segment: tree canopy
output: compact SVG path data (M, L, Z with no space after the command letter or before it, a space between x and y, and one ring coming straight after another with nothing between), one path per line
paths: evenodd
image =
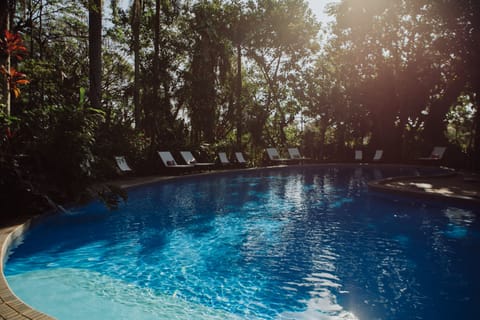
M452 154L451 165L478 169L480 156L480 70L476 65L480 57L480 5L475 0L378 0L366 1L344 0L330 4L327 10L334 22L323 26L316 20L304 0L131 0L123 8L120 1L10 0L2 3L0 19L2 34L0 62L3 77L0 93L1 165L8 168L21 154L36 181L54 177L63 193L72 193L93 180L109 178L114 175L113 155L124 154L144 173L155 172L157 160L156 151L189 148L211 157L218 151L244 151L253 165L261 164L264 147L272 145L283 147L294 145L301 147L306 155L316 159L348 160L354 148L385 150L385 157L405 162L426 153L435 145L449 145ZM17 53L11 50L12 37L19 39Z

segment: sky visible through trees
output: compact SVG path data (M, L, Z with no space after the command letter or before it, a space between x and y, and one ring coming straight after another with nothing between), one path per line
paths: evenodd
M325 13L326 5L330 3L335 3L339 1L337 0L309 0L307 1L309 5L309 6L313 13L316 17L321 23L327 23L331 21L332 21L332 17L328 16L329 15Z

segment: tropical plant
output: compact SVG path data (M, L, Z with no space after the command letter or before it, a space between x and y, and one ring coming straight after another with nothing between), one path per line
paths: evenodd
M5 64L0 65L0 72L3 76L6 84L5 94L6 117L10 116L11 110L11 93L13 93L16 99L20 94L20 90L19 86L28 84L29 80L26 79L26 75L17 71L15 67L11 64L22 60L24 55L28 52L23 43L22 36L18 33L13 33L8 30L5 30L3 39L0 39L0 46L1 60L5 61Z

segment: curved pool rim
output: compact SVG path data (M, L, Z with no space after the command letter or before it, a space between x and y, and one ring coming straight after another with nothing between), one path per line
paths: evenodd
M33 308L25 303L19 298L14 293L9 286L4 274L4 265L9 251L15 244L18 239L22 238L23 234L28 231L29 227L36 218L31 218L24 222L0 229L0 243L1 247L0 256L0 317L7 319L18 319L43 320L56 319Z
M4 274L4 266L9 252L23 236L28 230L32 224L42 219L44 215L31 218L8 227L0 228L0 317L20 319L39 320L49 320L54 318L31 307L16 296L9 286ZM325 163L323 164L310 164L286 165L225 170L204 172L179 176L156 176L152 179L144 178L140 178L136 181L124 181L110 182L112 184L128 189L150 184L162 183L162 181L167 181L185 179L197 177L237 173L257 171L263 171L276 170L284 168L305 167L330 167L334 166L349 167L398 167L423 168L433 168L430 166L426 166L399 164L363 163L359 164L351 163ZM424 192L398 189L392 189L380 183L376 183L372 189L382 191L401 194L412 197L418 197L438 202L441 198L433 196ZM447 168L433 167L443 171L446 173L427 175L422 175L423 178L428 177L437 178L443 176L448 176L452 174L451 170ZM412 176L397 177L404 179L414 177Z

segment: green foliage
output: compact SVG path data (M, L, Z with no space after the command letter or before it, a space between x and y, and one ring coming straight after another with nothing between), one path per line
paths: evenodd
M459 99L458 104L452 107L446 117L447 124L447 137L450 143L458 146L462 152L466 153L469 152L472 147L474 128L474 122L476 110L473 107L469 97L467 96L461 96Z
M18 120L18 118L10 115L8 115L4 112L5 108L0 103L0 153L10 152L10 143L15 133L10 129Z
M478 30L479 9L472 0L461 1L458 5L451 1L434 2L413 0L364 2L344 0L328 8L335 19L332 40L325 45L326 60L334 66L332 76L328 80L319 71L317 77L319 85L329 88L325 80L333 84L343 99L337 100L329 90L321 111L317 110L317 115L326 114L337 137L345 143L353 141L352 145L363 145L366 141L378 148L382 148L396 158L416 157L411 148L429 148L433 145L445 144L446 123L445 118L449 109L460 95L471 90L476 92L480 89L478 81L470 81L478 78L477 68L466 67L473 57L470 48L478 45L478 38L471 38L471 33L459 35L459 30L465 30L462 26L470 25L473 29ZM328 106L334 101L333 108L344 112L331 114Z
M151 173L151 168L146 167L145 164L148 160L148 153L151 142L143 133L135 130L130 126L122 123L117 123L109 126L101 125L96 132L95 145L91 148L96 160L92 166L94 170L96 177L100 179L111 179L117 175L117 170L116 165L113 160L115 156L123 155L129 159L129 162L138 174L147 173Z
M19 135L15 141L21 152L30 156L33 160L36 171L41 173L57 186L58 197L66 196L74 199L88 184L94 176L92 165L95 159L92 150L95 143L95 131L99 122L103 119L103 111L74 106L52 106L39 109L25 110L22 114L18 129Z
M319 26L303 0L238 0L192 1L134 0L127 9L117 1L111 1L112 14L103 31L101 104L92 110L91 89L89 78L87 2L54 0L40 3L17 1L17 15L12 29L22 34L30 53L21 63L21 70L29 75L30 84L12 104L12 115L0 114L0 148L12 159L19 155L28 160L23 168L39 183L49 181L57 198L75 198L78 192L91 182L113 178L117 174L113 159L114 155L125 155L138 174L155 174L156 150L190 148L212 158L219 151L244 151L252 164L260 164L266 147L272 145L279 147L300 146L304 154L315 159L341 160L350 159L349 149L360 147L368 149L384 148L386 157L407 160L417 155L409 150L423 150L448 142L473 158L480 156L480 86L479 49L480 9L474 0L429 1L425 0L372 1L341 0L328 6L334 22L320 31L329 34L328 41L318 43ZM102 196L114 206L113 193L108 187ZM1 89L0 98L5 99L5 92Z

